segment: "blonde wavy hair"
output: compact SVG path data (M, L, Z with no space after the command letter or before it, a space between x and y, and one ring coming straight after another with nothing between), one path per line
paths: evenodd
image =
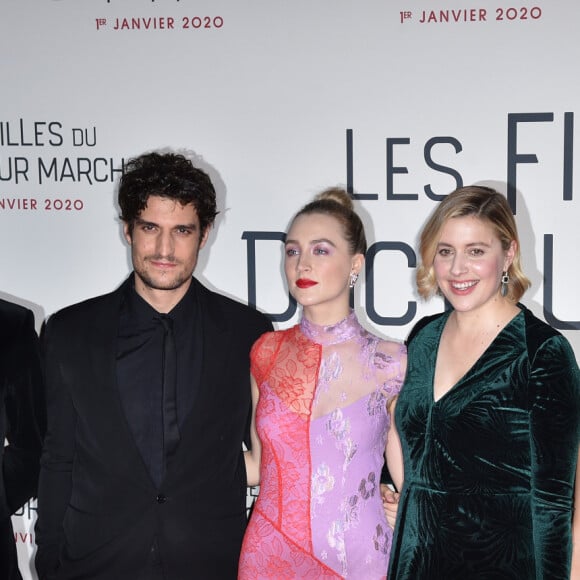
M468 186L457 189L447 196L437 207L426 223L421 233L419 250L421 262L417 269L416 278L418 292L425 300L438 291L433 265L442 228L449 219L457 217L474 216L486 222L492 227L504 250L508 250L512 241L516 242L514 259L508 270L509 282L507 298L515 302L519 301L531 284L530 280L524 274L521 265L520 242L514 217L506 198L494 189L481 186Z

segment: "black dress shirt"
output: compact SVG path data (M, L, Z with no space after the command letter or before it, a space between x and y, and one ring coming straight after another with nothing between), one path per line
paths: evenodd
M157 487L161 485L164 471L159 451L162 447L163 433L162 369L164 329L160 319L162 315L137 294L133 284L128 286L121 307L117 341L117 379L121 401L127 420L143 459ZM176 390L178 423L181 431L187 416L193 407L195 395L200 379L203 342L200 324L201 318L198 314L198 303L192 283L182 300L166 315L172 319L177 355L177 385Z

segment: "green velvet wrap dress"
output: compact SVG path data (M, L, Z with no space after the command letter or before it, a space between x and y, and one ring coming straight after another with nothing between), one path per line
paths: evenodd
M425 319L418 324L409 341L407 377L398 399L395 418L403 449L405 473L390 561L389 580L473 580L478 579L569 580L572 544L571 529L575 474L580 428L580 375L573 351L563 336L520 305L521 310L500 333L469 371L441 398L434 400L433 383L438 346L449 312Z

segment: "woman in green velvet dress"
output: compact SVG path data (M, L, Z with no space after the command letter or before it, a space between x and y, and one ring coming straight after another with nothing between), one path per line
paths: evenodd
M518 302L530 283L521 270L519 242L514 218L504 196L489 188L473 186L458 189L440 203L421 234L420 253L422 262L417 273L418 292L425 297L439 291L453 307L450 311L424 319L414 328L409 339L407 376L396 406L395 420L402 444L405 476L392 550L389 580L473 580L478 579L569 580L573 545L572 519L580 424L580 375L573 351L566 339Z

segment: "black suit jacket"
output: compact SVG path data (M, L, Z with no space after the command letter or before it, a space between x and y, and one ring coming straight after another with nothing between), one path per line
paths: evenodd
M116 382L116 340L123 286L115 292L64 309L49 319L43 339L48 411L48 428L42 457L36 535L38 547L36 564L40 577L134 580L150 556L152 544L156 541L167 580L198 578L235 578L241 542L245 526L246 477L242 449L251 410L251 392L249 382L249 351L254 341L272 324L259 312L210 291L193 279L199 301L204 344L201 380L192 411L181 431L181 441L159 489L151 480L124 414Z
M0 578L7 580L21 578L18 569L16 550L10 517L36 493L41 448L45 422L38 340L35 330L33 312L0 299L0 453L2 472L0 478ZM9 441L8 447L3 445L5 438Z

